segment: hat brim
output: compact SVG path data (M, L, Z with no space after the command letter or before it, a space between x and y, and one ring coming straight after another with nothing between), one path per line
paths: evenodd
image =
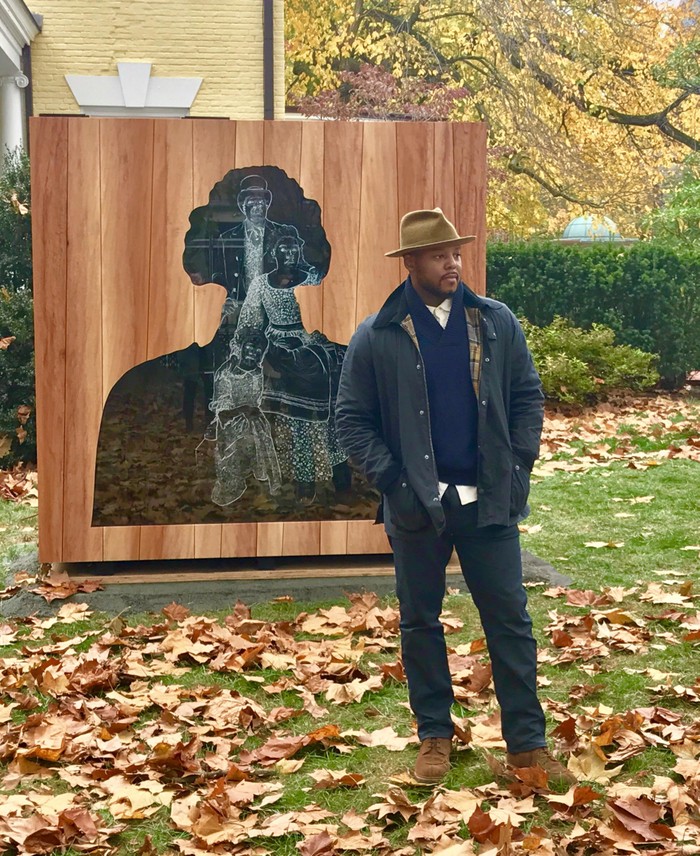
M385 257L399 257L421 249L435 248L439 248L452 245L469 243L475 241L477 236L471 235L469 236L461 236L438 242L434 242L422 243L398 249L391 252L385 253Z

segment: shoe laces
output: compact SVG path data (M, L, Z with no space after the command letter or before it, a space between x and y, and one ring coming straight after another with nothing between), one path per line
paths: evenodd
M439 751L443 753L441 747L441 738L435 737L429 737L425 739L428 744L427 751Z

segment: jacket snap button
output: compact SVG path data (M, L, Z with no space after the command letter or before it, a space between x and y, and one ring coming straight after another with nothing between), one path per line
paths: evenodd
M433 500L433 502L440 502L439 497L434 497Z
M519 470L520 468L520 466L516 464L514 468L516 469L514 470Z
M429 455L425 454L427 455L424 456L425 460L429 460Z
M422 416L426 413L425 412L424 410L420 410L419 413L420 416Z
M482 406L485 406L486 404L486 400L482 400L481 402Z
M407 483L405 482L402 483L402 488L407 488Z
M417 370L420 370L421 368L420 364L416 365Z
M485 357L485 360L484 360L486 363L490 362L490 358L489 357Z

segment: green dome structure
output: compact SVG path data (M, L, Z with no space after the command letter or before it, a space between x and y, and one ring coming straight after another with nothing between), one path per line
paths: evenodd
M571 220L564 231L561 241L582 243L595 242L622 242L623 240L616 225L610 218L602 216L582 215Z

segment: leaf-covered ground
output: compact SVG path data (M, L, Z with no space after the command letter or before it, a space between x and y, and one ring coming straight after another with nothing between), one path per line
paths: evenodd
M501 778L503 751L489 665L477 617L467 594L450 593L445 602L457 730L452 768L443 785L428 790L409 777L418 747L400 662L396 602L358 594L341 603L297 604L285 597L252 608L236 602L217 616L196 616L174 603L158 616L92 616L85 604L65 603L54 617L0 621L0 853L336 854L618 854L700 853L700 674L697 648L700 637L698 490L698 405L664 399L671 410L654 409L646 423L639 405L614 424L607 412L555 416L566 424L548 423L545 452L532 493L533 514L523 526L524 545L574 579L571 589L529 588L529 599L540 650L540 686L552 746L580 781L565 793L549 791L536 768L510 781ZM62 583L24 582L54 598ZM551 462L575 467L547 471Z

